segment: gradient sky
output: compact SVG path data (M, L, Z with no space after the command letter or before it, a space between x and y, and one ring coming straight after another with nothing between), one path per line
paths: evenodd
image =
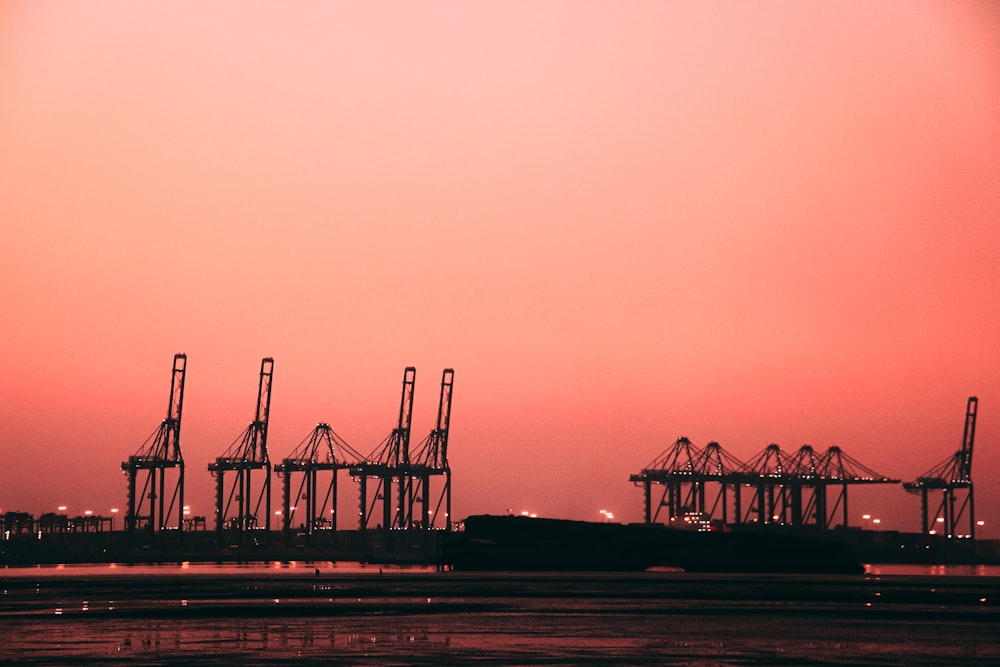
M287 3L7 2L0 4L0 355L0 508L37 513L66 505L70 514L125 506L126 480L119 467L166 415L172 355L189 354L182 437L192 510L211 517L213 481L206 469L253 419L260 358L275 357L269 448L273 462L288 454L319 421L327 421L358 450L371 451L394 427L404 366L417 366L413 442L433 429L442 368L456 369L451 445L455 515L531 511L546 516L599 520L601 508L628 522L642 519L642 493L627 480L682 434L701 446L714 439L745 461L773 442L788 450L836 445L884 475L910 480L959 449L967 396L980 397L974 480L986 537L1000 537L1000 345L1000 4L985 2L509 2ZM852 515L879 514L886 528L918 529L919 500L895 487L851 494Z

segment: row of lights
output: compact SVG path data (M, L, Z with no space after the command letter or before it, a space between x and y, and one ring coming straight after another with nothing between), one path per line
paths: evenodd
M881 523L881 519L868 513L861 515L863 522L870 522L877 530ZM608 510L600 509L599 513L602 517L602 521L606 522L614 520L614 514ZM111 526L113 530L115 517L120 510L117 508L111 508L112 520ZM522 511L520 515L534 518L537 517L537 513L531 513L527 511ZM185 516L191 515L190 506L186 505L182 509ZM61 505L57 508L60 513L65 513L67 509L66 505ZM985 525L985 520L977 520L975 525L981 528ZM84 516L92 516L94 513L90 510L85 510ZM936 523L944 523L944 517L936 517ZM277 517L282 515L281 509L274 512ZM928 531L932 536L938 532L934 529ZM289 508L293 513L296 509L295 506ZM329 513L333 514L335 510L331 509ZM429 509L428 514L433 514ZM775 516L776 521L779 517Z
M985 524L985 520L976 520L976 526L982 528ZM936 523L940 524L944 523L944 517L937 517L935 520ZM933 535L937 534L937 529L930 529L927 534ZM955 537L971 537L968 535L958 535Z
M110 508L111 516L111 530L114 530L115 517L119 511L119 508ZM190 506L186 505L183 508L183 514L186 518L191 513ZM67 505L61 505L56 508L61 513L65 513L67 509ZM89 517L93 515L93 510L86 510L83 514L84 516Z

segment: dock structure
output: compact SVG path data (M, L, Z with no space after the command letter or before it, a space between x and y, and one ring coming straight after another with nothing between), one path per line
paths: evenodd
M894 484L900 481L880 475L842 452L839 447L830 447L822 456L807 444L790 456L776 444L770 444L746 463L727 452L716 442L711 442L702 450L685 437L680 437L641 471L630 476L630 481L643 489L644 522L703 527L714 522L724 524L777 524L798 526L813 525L825 530L835 526L838 513L842 525L846 526L848 519L847 487L859 484ZM831 508L827 493L832 487L838 491ZM654 503L654 487L662 487L658 501Z
M349 469L359 464L365 458L336 433L328 423L320 422L314 428L292 452L273 468L282 481L281 528L285 534L290 533L297 521L306 535L311 536L322 530L336 531L338 527L338 476L340 471ZM298 477L298 484L293 493L293 480Z

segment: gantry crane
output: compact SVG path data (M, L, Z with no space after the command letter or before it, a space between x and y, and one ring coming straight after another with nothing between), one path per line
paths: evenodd
M273 358L264 358L261 363L259 386L255 417L246 429L208 469L216 477L216 531L220 533L228 529L238 532L242 538L249 530L263 530L266 538L270 528L270 501L271 469L267 449L267 433L273 371ZM264 478L254 502L251 474L255 470L263 470ZM236 472L236 478L227 495L224 479L226 470ZM259 518L263 504L263 521ZM234 500L237 506L233 512Z
M638 474L630 475L630 481L644 488L644 519L646 523L656 523L662 508L667 508L667 523L692 520L692 527L703 526L705 521L719 518L716 513L721 509L721 523L728 523L728 498L732 492L735 523L806 525L812 522L823 530L831 527L838 510L842 511L843 525L847 526L847 490L849 485L899 482L876 473L842 452L839 447L831 447L820 457L809 444L802 446L794 456L789 456L776 444L770 444L747 464L725 452L716 441L701 449L682 436ZM652 485L663 485L664 491L654 512L652 500ZM841 489L832 508L828 508L827 489L831 486ZM710 503L706 498L709 485L717 485L718 489ZM749 501L744 503L744 488L751 490Z
M377 500L382 499L382 529L407 528L413 523L410 514L412 506L411 497L409 445L416 369L408 366L404 371L400 409L396 427L384 441L361 463L350 468L350 475L360 483L360 529L366 530ZM376 489L369 505L368 496L368 478L377 479ZM395 495L395 512L393 512L393 495Z
M452 369L444 369L442 378L436 426L418 447L412 461L410 477L414 485L410 502L419 503L419 519L413 519L416 527L431 529L436 527L436 522L440 514L442 501L444 505L443 529L450 530L451 524L451 473L447 452L454 372ZM443 478L443 483L440 494L432 510L430 503L431 493L431 480L438 477Z
M972 462L978 403L977 396L968 398L961 449L912 482L905 483L904 488L907 492L919 494L921 498L921 528L923 533L938 533L938 528L931 525L929 509L929 496L932 491L941 491L941 500L935 512L934 524L940 523L944 535L949 538L966 536L974 541L976 523L975 518L972 473ZM968 533L960 533L960 525L967 512ZM961 496L961 503L956 509L956 502Z
M848 524L848 486L879 484L899 484L900 480L887 477L873 470L847 454L839 446L831 446L818 460L812 470L799 470L799 475L806 478L804 484L812 487L813 493L805 508L806 515L814 517L816 525L823 529L834 527L839 509L841 525L846 528ZM832 487L838 490L831 507L826 492Z
M282 476L282 529L286 534L290 532L297 516L303 517L300 522L306 534L311 536L318 530L337 530L338 505L337 485L338 471L352 468L363 460L363 456L337 435L329 424L320 422L291 454L274 467L274 471ZM304 474L293 496L292 491L292 475L300 472ZM330 472L329 481L323 489L320 485L320 472ZM328 507L330 515L326 516Z
M776 444L770 444L747 464L748 474L739 481L754 488L753 500L742 521L762 524L773 523L796 526L812 524L824 530L831 528L840 513L841 526L848 526L848 488L853 485L899 483L899 479L890 479L872 470L846 454L839 447L833 446L820 456L810 445L804 445L793 455L788 455ZM839 491L830 508L828 497L828 487L837 487Z
M133 456L121 464L121 468L128 477L128 505L125 517L125 530L130 534L142 528L150 533L163 530L175 519L177 530L183 530L184 478L184 464L180 444L181 419L186 369L186 355L179 353L174 356L167 416ZM176 469L178 474L172 491L168 491L166 484L166 473L167 469ZM138 489L137 480L142 470L145 474L142 489ZM169 494L170 502L166 505L166 499Z
M661 510L666 507L665 523L674 524L680 521L701 523L716 518L717 511L721 513L721 522L726 523L728 519L727 507L728 495L731 488L737 496L736 506L739 513L739 488L735 481L742 478L746 468L745 464L729 454L716 442L711 442L703 449L696 446L687 438L682 436L638 473L630 476L630 482L642 486L644 495L644 522L655 523L659 520ZM654 485L663 486L663 491L654 511L652 489ZM709 485L718 485L709 502Z

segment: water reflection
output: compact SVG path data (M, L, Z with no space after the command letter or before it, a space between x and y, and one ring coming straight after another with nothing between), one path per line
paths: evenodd
M66 663L151 662L159 664L252 664L315 661L419 663L582 664L815 664L821 662L892 665L924 664L976 666L1000 664L1000 643L994 633L1000 625L1000 578L990 569L911 570L879 566L859 576L695 575L679 573L476 574L329 563L37 567L2 571L0 662Z

